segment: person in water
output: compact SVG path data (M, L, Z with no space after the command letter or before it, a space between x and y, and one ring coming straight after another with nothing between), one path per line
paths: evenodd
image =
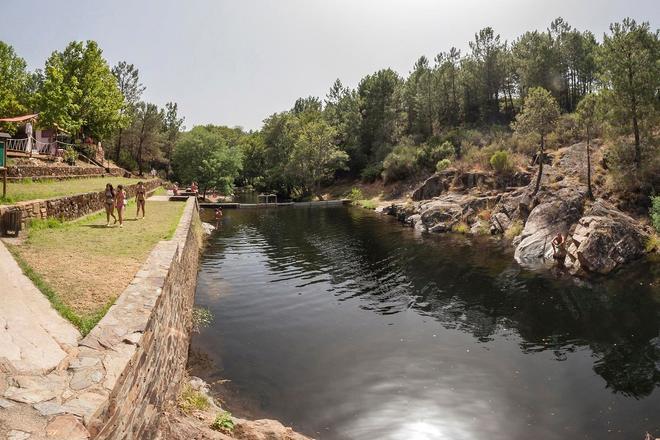
M118 185L116 194L115 203L118 215L119 227L123 229L123 216L126 204L127 204L126 197L126 193L124 189L123 190L123 185Z
M221 207L218 207L215 211L216 229L219 227L221 220L222 222L223 213Z
M146 218L145 217L146 193L146 189L143 182L139 181L137 186L136 193L136 197L137 209L135 218L137 219L140 213L140 209L142 212L142 219Z
M563 265L566 255L565 244L565 240L562 234L558 233L553 239L551 243L553 248L553 257L558 264Z
M110 227L110 217L114 218L114 223L116 223L117 219L114 214L115 204L115 192L112 184L108 183L105 189L105 206L107 221L106 227Z

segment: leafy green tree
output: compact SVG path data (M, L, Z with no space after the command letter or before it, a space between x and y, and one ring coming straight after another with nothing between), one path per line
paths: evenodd
M209 189L214 187L220 191L229 192L242 167L241 151L238 147L230 146L225 136L230 129L208 125L206 126L197 126L182 135L175 145L172 164L176 178L185 183L196 181L204 194Z
M515 132L519 134L525 134L534 133L540 136L540 143L537 158L539 166L535 187L532 195L536 195L539 190L541 182L543 170L545 143L546 136L554 129L557 120L560 114L560 110L556 100L548 90L538 87L530 90L524 102L523 109L517 116L512 126Z
M168 102L165 106L162 125L164 137L164 143L163 150L165 158L167 162L167 171L168 175L171 174L171 163L174 146L179 137L181 131L185 129L184 124L186 118L179 117L178 110L178 106L176 102Z
M122 145L122 139L123 129L131 124L136 111L136 107L145 88L139 80L139 70L133 64L129 64L125 61L121 61L112 68L112 73L116 79L118 87L124 99L123 104L120 110L120 122L118 125L118 132L116 136L115 155L115 162L119 162Z
M21 58L17 56L12 46L0 41L0 117L6 117L17 116L27 111L28 85L30 78L26 70L26 62Z
M71 42L63 52L54 52L46 63L44 80L39 95L39 103L41 122L47 125L55 124L79 138L88 135L98 139L107 139L122 123L122 110L124 103L124 98L98 44L92 40L85 42Z
M321 118L305 122L299 125L295 138L294 145L286 169L290 179L298 184L304 194L313 192L320 197L320 183L334 176L335 171L344 168L348 155L333 143L337 132L326 122Z
M163 133L163 114L154 103L137 102L133 111L133 122L127 131L127 136L129 144L132 148L134 158L137 164L137 168L139 176L143 174L145 162L152 162L158 160L162 157Z
M359 103L356 91L343 86L340 80L337 79L326 96L323 114L324 119L336 130L336 135L335 144L337 145L348 154L350 159L348 163L349 170L355 174L359 170L366 164L366 158L360 148L360 127L362 119L359 110Z
M397 144L405 127L406 116L402 106L403 96L403 82L399 75L390 69L384 69L363 78L358 86L359 108L362 119L360 130L361 149L368 162L381 162L391 150L393 145Z
M587 140L586 146L587 160L587 174L588 194L589 198L594 199L591 182L591 141L595 131L600 121L600 115L599 108L600 104L598 96L594 94L588 94L582 98L578 105L576 110L578 121L583 129L584 129Z
M606 87L611 90L609 105L615 120L630 126L628 133L633 133L635 153L634 160L636 168L640 170L642 159L642 146L644 136L652 136L660 106L658 95L660 88L660 44L658 31L652 32L648 23L637 24L634 19L626 18L623 22L610 25L611 35L605 34L601 53L602 75L601 79Z

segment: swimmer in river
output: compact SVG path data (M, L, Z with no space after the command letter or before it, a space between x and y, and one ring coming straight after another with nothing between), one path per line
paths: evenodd
M218 207L215 211L216 229L218 228L221 222L223 215L223 213L221 207Z

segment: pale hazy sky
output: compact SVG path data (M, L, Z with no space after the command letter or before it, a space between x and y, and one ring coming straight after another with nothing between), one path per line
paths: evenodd
M312 95L323 97L336 77L353 88L364 75L390 66L401 74L407 74L416 59L423 54L431 58L452 46L464 49L477 30L490 25L505 39L512 40L526 30L546 29L552 19L561 16L576 28L592 30L600 40L609 23L631 16L639 21L649 21L655 30L660 22L660 0L460 0L456 1L434 0L238 0L232 1L210 0L61 0L0 0L0 39L12 45L32 69L41 67L52 51L63 49L70 40L97 40L111 65L123 59L140 68L142 82L148 87L143 98L160 105L170 100L177 101L188 126L210 123L257 128L268 114L290 108L297 97Z

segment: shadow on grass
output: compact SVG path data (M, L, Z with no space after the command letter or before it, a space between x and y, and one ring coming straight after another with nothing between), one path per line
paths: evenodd
M100 224L88 224L86 225L82 225L83 227L94 228L102 228L104 229L109 228L108 226Z

